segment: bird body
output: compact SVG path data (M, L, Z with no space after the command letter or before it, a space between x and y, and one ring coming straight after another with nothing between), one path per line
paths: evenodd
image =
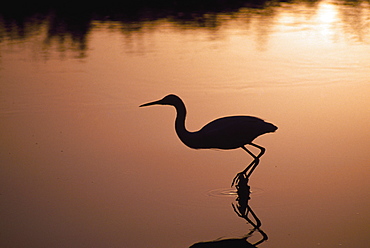
M215 120L207 124L198 131L191 133L195 138L197 142L194 142L193 146L188 145L190 147L198 149L214 148L223 149L234 149L239 148L247 144L251 143L254 139L263 134L276 131L276 127L272 124L266 122L259 118L250 116L227 116Z
M212 121L197 131L193 132L188 131L185 126L186 112L186 108L182 100L177 95L170 94L160 100L140 105L140 107L155 105L169 105L174 106L177 112L175 123L175 129L178 136L183 143L187 146L194 149L210 149L214 148L219 149L231 149L242 148L250 154L255 159L244 171L238 174L245 174L250 168L250 171L247 176L249 176L257 165L260 157L261 157L266 149L251 142L262 134L273 132L278 129L276 126L259 118L250 116L229 116L220 118ZM244 146L248 144L260 148L261 152L256 156ZM235 179L234 177L233 184Z

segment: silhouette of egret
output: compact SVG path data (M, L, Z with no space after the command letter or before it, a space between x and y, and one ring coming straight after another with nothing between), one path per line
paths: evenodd
M241 148L251 155L255 159L243 171L237 174L233 180L232 185L236 182L244 175L248 178L257 166L260 158L265 153L265 148L251 142L259 136L266 133L273 132L278 129L275 125L266 122L259 118L250 116L230 116L224 117L214 120L206 125L198 131L192 132L188 131L185 126L186 112L186 108L182 100L177 95L170 94L159 100L140 105L140 107L155 105L169 105L174 106L177 112L175 123L175 129L178 136L183 143L187 146L194 149L210 149L214 148L219 149L232 149ZM256 156L244 146L246 145L250 145L259 149L260 153Z

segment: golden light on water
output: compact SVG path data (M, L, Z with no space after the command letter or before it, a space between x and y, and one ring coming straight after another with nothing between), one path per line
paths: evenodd
M338 17L337 19L338 14L338 10L336 8L334 4L327 3L323 2L324 3L320 3L317 12L315 19L317 20L318 30L322 36L332 36L335 31L336 30L332 30L336 28L335 26L338 22Z
M326 1L321 2L316 6L308 6L304 4L299 5L292 9L289 7L283 7L284 11L283 10L275 22L280 26L280 30L299 32L303 34L301 42L306 42L308 37L316 36L317 38L324 39L332 40L333 36L337 35L340 31L341 26L340 20L338 16L339 14L337 6L333 3Z
M334 4L327 3L323 2L324 3L320 3L317 11L317 15L316 20L317 18L318 22L324 24L333 23L337 21L337 14L338 14Z

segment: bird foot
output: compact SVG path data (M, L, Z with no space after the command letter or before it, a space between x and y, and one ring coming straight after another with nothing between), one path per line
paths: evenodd
M243 172L239 172L241 173L237 173L232 182L231 186L232 188L235 184L235 186L238 187L243 183L247 184L249 180L249 177Z

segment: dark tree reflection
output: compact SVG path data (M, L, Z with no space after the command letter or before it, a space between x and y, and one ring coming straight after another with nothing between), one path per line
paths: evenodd
M257 24L259 18L274 17L278 8L282 6L303 4L316 11L319 0L284 1L256 0L231 0L227 1L219 0L211 0L199 1L191 0L183 1L167 0L151 1L147 0L133 1L107 1L101 2L91 1L82 3L76 2L70 3L54 1L45 3L40 1L16 2L11 2L0 9L0 43L5 40L25 40L40 32L46 25L47 33L44 42L45 47L51 47L57 44L58 50L71 50L80 51L82 57L88 46L88 36L92 28L92 22L119 22L124 33L138 32L151 23L161 20L165 20L180 28L200 28L216 30L225 23L225 19L243 17L247 23L250 19L250 13L254 13L252 18L257 18ZM340 12L340 18L347 33L352 36L355 34L360 42L364 41L368 33L368 25L364 25L364 18L369 12L369 4L364 1L342 0L337 3L348 7ZM259 25L264 38L266 30L265 23L261 21Z

